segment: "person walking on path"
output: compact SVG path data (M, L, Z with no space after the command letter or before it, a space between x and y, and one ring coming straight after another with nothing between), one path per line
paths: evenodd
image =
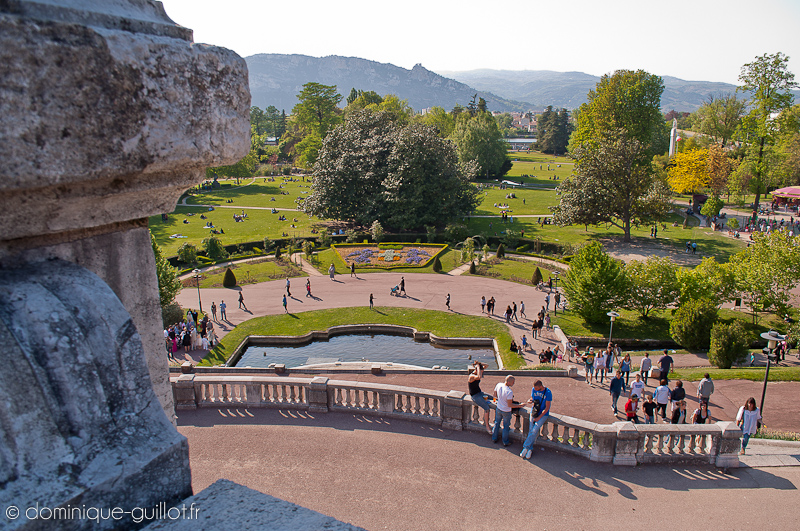
M335 271L336 273L335 267L333 263L332 262L328 270L329 276L332 281L336 280L335 279Z
M213 321L217 321L217 308L215 304L216 303L212 301L211 309Z
M405 287L405 283L404 276L401 276L401 280L399 285L400 287L400 292L405 295L406 294Z
M626 388L625 382L621 375L621 371L617 370L614 377L610 379L609 390L611 398L611 406L615 416L618 414L618 410L617 405L619 397L625 392Z
M307 293L306 297L311 297L311 288L310 279L307 279L306 283L306 287Z
M484 410L484 425L488 433L492 434L492 428L489 421L489 412L491 407L487 399L489 395L481 391L480 384L486 365L477 360L473 362L474 371L469 374L468 381L468 390L473 403Z
M586 370L585 379L586 383L591 385L593 376L593 368L595 359L594 348L590 347L581 358L585 365L585 372Z
M287 296L285 295L283 295L282 302L282 304L284 308L285 313L288 313L287 302Z
M512 314L512 310L510 305L508 305L505 314L506 324L510 323L511 318Z
M661 379L669 382L668 376L672 368L674 363L673 358L669 354L667 349L664 349L664 355L659 359L658 363L660 367L661 373Z
M626 386L629 385L629 381L631 365L632 364L631 359L629 354L625 354L623 358L620 363L620 371L623 375L625 379Z
M681 380L677 380L674 388L672 389L670 397L672 405L671 411L674 412L676 408L678 408L680 402L684 401L686 394L683 384Z
M451 297L449 293L448 293L446 297L446 306L448 310L451 310L450 305L450 301Z
M497 384L494 390L494 396L496 400L496 408L494 425L492 433L492 442L497 443L501 433L501 421L503 426L502 431L502 441L504 446L511 445L509 434L511 422L513 403L513 392L512 388L515 382L515 378L511 375L507 375L504 381Z
M645 356L642 360L640 368L640 373L642 377L644 384L647 385L648 378L650 369L652 368L652 361L650 357L649 352L645 352Z
M494 316L494 311L496 303L496 300L492 297L491 297L487 305L487 313L489 313Z
M530 398L525 405L530 405L531 407L529 432L523 444L523 450L519 455L525 459L529 459L532 455L532 449L538 436L542 426L547 420L550 411L553 398L552 393L548 388L544 387L541 380L536 380L533 385Z
M238 301L239 305L239 309L243 309L242 308L246 311L248 311L244 302L243 291L240 291L239 294Z
M286 279L286 291L287 296L291 297L290 288L290 280L288 276Z
M520 304L520 315L525 318L527 318L526 314L525 313L525 306L524 301L521 301Z
M710 377L709 373L705 373L703 378L700 382L698 386L697 393L699 403L708 405L710 400L710 396L714 393L714 384Z
M697 242L695 241L693 242L692 243L692 253L693 255L696 254L697 246Z
M351 272L351 278L354 277L358 278L355 272L355 262L351 262L350 270Z
M630 386L630 392L631 396L636 395L641 399L644 397L644 393L645 385L642 381L641 375L636 373L634 382Z
M517 306L516 302L512 302L512 320L520 321L517 315Z
M669 403L670 395L670 391L668 387L668 383L666 379L662 379L661 384L654 392L654 398L657 405L656 408L656 412L661 412L662 420L666 421L666 414L667 404Z
M653 400L653 395L647 395L646 400L642 407L644 413L645 419L645 424L655 424L655 413L657 405Z
M226 321L227 319L226 310L227 306L224 301L225 300L222 300L219 307L220 310L221 320Z
M549 292L545 297L545 307L549 312L550 297Z
M369 300L369 305L370 309L373 309L374 298L372 293L370 293Z
M485 313L486 305L486 300L485 296L482 296L481 299L480 303L481 307L481 313Z
M555 307L556 311L557 309L561 303L561 295L559 291L556 291L554 298Z
M601 350L597 355L594 362L595 372L595 381L599 381L602 386L604 379L606 368L605 361L608 354L607 352Z
M639 423L637 412L638 408L639 396L634 394L633 393L627 402L626 402L625 406L625 410L627 421L637 424Z

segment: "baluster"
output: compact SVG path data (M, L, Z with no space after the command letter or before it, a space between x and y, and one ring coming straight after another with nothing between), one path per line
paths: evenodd
M439 399L433 399L433 412L432 416L439 417L441 417L441 404Z
M227 403L229 400L229 393L228 384L222 384L221 388L222 392L222 401Z
M414 406L413 413L418 415L419 413L420 415L420 398L419 396L415 396L413 397L414 401Z
M512 431L517 432L521 432L522 430L522 425L521 416L517 414L512 415L514 420L513 419Z
M430 401L428 397L424 397L423 410L423 414L427 416L431 416L431 408Z
M403 395L397 394L396 397L396 402L395 411L400 412L400 413L404 412L403 399Z
M471 419L472 417L472 422L475 423L481 424L482 423L481 418L482 416L479 411L481 409L473 404L471 407L471 413L472 411Z
M560 443L559 438L559 425L554 423L547 422L542 426L543 435L546 430L550 430L549 436L546 436L546 439L556 443Z
M585 450L586 450L590 449L591 445L591 443L590 439L591 435L588 431L583 430L579 433L581 433L581 447Z

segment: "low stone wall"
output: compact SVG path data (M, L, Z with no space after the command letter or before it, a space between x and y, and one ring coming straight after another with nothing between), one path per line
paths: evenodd
M258 407L299 409L320 413L347 412L391 418L398 418L435 425L454 430L486 431L483 421L483 410L473 403L469 396L459 391L445 392L407 387L329 379L325 377L303 378L268 376L232 376L183 374L171 379L177 410L188 410L202 408ZM706 425L646 425L621 422L605 425L551 413L543 428L536 444L595 461L622 465L682 463L710 464L722 468L738 467L741 431L732 421ZM523 408L513 417L511 439L522 442L529 428L529 409Z
M375 334L394 335L410 337L419 342L427 342L444 346L473 347L489 347L493 348L499 369L503 369L503 364L499 352L499 348L494 338L464 338L440 337L428 332L421 332L411 327L386 324L357 324L333 326L323 331L314 331L298 336L248 336L238 345L231 356L225 364L226 367L233 367L239 360L246 349L251 346L297 346L304 345L317 340L326 341L335 336L353 334Z

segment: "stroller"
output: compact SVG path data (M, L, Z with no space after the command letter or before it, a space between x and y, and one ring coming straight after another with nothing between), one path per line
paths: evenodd
M399 294L399 285L395 285L397 286L391 288L390 295L398 296Z

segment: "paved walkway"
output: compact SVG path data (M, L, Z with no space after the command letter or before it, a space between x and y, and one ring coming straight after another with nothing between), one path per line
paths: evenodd
M596 463L548 450L537 450L530 461L520 459L518 442L507 448L492 444L487 434L456 432L405 421L336 413L314 414L291 410L252 410L179 411L179 431L188 438L191 458L193 489L196 493L221 477L371 530L387 530L606 529L635 526L651 527L665 517L673 529L694 529L700 524L712 529L790 530L800 502L800 467L748 468L732 469L726 474L711 467L690 465L622 467Z

